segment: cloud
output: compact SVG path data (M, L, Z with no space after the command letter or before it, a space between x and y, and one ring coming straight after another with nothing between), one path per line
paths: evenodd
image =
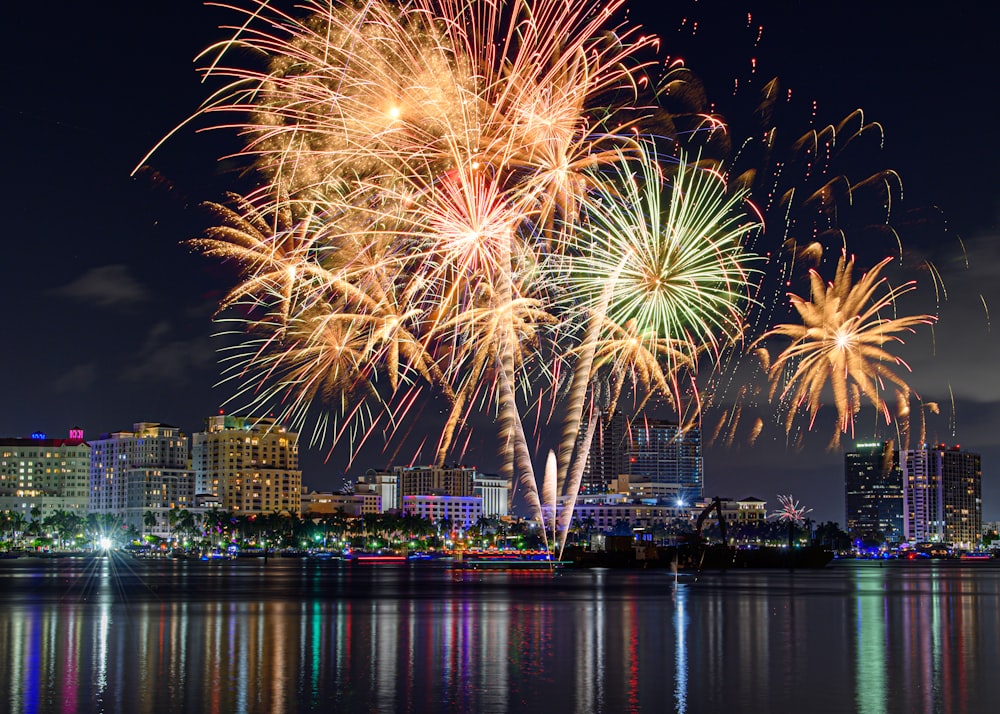
M54 290L55 294L85 302L92 306L110 308L128 308L144 302L149 299L149 293L139 282L134 279L125 265L116 264L93 268L68 284Z
M178 385L189 383L194 373L202 374L207 367L215 363L214 351L207 337L198 337L187 339L175 337L175 328L168 322L162 321L152 325L149 329L143 344L122 375L127 380L137 382L153 381L170 383Z
M97 379L97 369L95 363L87 363L77 365L63 372L51 382L52 391L56 393L65 393L75 391L86 391L93 387Z

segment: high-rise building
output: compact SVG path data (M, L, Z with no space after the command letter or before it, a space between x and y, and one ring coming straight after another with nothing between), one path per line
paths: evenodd
M907 541L949 543L962 548L973 548L982 542L981 459L979 454L962 451L959 446L951 447L940 445L901 452L900 460L903 474L904 518L904 534Z
M633 486L641 482L649 484L649 489L659 497L675 501L679 504L689 505L703 497L703 462L701 451L700 430L696 428L682 428L678 424L660 420L645 420L629 428L626 441L625 458L629 483Z
M628 435L626 418L620 411L616 411L609 416L601 419L591 440L587 463L581 481L580 493L586 495L607 493L613 481L627 472L626 448ZM584 435L581 430L580 440Z
M0 438L0 510L20 511L26 519L34 508L40 509L42 519L58 510L82 513L87 509L89 501L90 457L91 447L83 438L82 430L72 429L67 438L48 438L45 434L36 432L29 438Z
M220 415L207 418L205 431L193 434L192 443L192 463L198 492L216 494L224 508L237 514L262 513L300 514L302 474L298 463L298 435L290 432L271 419L251 419L228 415Z
M693 427L682 427L676 423L657 419L638 420L630 424L619 411L602 423L591 443L588 461L581 484L581 494L607 493L615 483L629 482L631 488L643 490L644 495L688 505L703 497L704 491L700 430Z
M903 539L903 481L898 452L894 448L894 441L857 442L853 451L845 453L845 490L846 528L853 540L871 544L889 543L898 545Z
M91 512L113 514L121 517L125 526L160 536L170 536L169 512L174 509L187 509L194 506L195 487L194 476L188 462L188 438L176 427L158 423L141 422L133 425L133 430L103 434L91 443L89 508ZM155 526L146 523L147 513L151 513L157 521Z

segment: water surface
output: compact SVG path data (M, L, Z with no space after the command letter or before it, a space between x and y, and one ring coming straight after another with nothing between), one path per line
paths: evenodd
M466 572L438 564L367 565L274 558L224 562L142 561L117 556L90 560L0 560L0 680L4 685L0 710L15 712L524 712L726 711L891 712L992 712L1000 698L1000 570L995 564L838 562L820 571L733 571L675 578L665 571Z

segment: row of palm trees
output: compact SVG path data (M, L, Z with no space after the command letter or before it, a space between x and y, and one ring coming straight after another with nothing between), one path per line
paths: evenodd
M46 549L63 550L95 548L108 541L116 545L147 543L167 547L199 549L234 544L241 547L296 548L418 548L447 547L457 541L488 545L506 541L534 545L536 539L531 528L520 524L511 525L494 518L483 518L465 530L446 518L437 522L415 516L388 513L353 516L342 512L303 517L277 513L237 514L221 509L199 512L178 508L159 513L147 509L143 516L143 533L133 526L126 526L120 517L109 514L84 514L75 511L57 510L44 516L37 506L30 511L30 518L18 510L0 511L0 550ZM166 537L150 535L152 531L166 533Z
M117 544L148 542L167 547L208 548L234 544L242 548L314 548L337 549L347 547L366 550L407 548L422 549L451 547L458 543L471 547L506 546L537 548L542 541L536 527L527 522L509 522L496 518L481 517L473 526L463 529L446 518L436 522L410 515L384 513L355 516L340 512L299 516L275 513L237 514L221 509L212 509L202 513L176 508L161 514L147 510L142 520L146 533L166 525L167 537L143 536L136 528L124 526L120 518L110 514L83 514L74 511L56 510L43 517L37 507L30 512L30 519L18 510L0 511L0 549L49 548L68 550L96 547L106 538ZM758 525L730 529L728 535L732 542L781 542L787 538L787 526L766 522ZM847 538L835 523L817 525L814 535L816 542L839 547ZM587 541L599 530L592 518L574 521L570 541ZM682 524L657 526L652 534L655 540L662 540L690 528ZM611 531L625 535L632 532L631 526L624 522ZM703 534L710 539L717 535L711 525ZM808 543L809 530L803 529L798 535Z
M59 550L72 550L98 547L103 541L140 536L134 528L131 532L124 528L120 518L112 514L82 513L75 511L58 509L42 517L42 511L36 506L30 510L29 517L19 510L0 510L0 550L13 550L47 548Z
M198 515L185 509L174 509L168 512L166 524L156 513L148 510L144 516L144 524L149 531L165 524L170 535L164 539L146 536L148 540L164 545L199 549L232 545L244 548L341 549L347 547L367 550L390 549L422 549L451 547L458 543L479 547L508 544L523 547L536 547L541 538L529 524L507 523L497 518L481 518L469 528L463 528L446 518L435 522L421 517L391 513L372 513L356 516L340 511L328 514L309 514L305 517L277 513L239 514L215 508Z

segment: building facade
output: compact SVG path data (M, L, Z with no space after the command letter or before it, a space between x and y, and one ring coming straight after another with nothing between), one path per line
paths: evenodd
M678 505L690 505L704 496L703 464L700 430L694 427L682 427L677 423L654 419L635 420L631 425L620 412L616 412L600 424L591 443L588 459L581 484L581 493L585 495L625 491L624 483L628 483L630 488L644 490L644 497L652 497Z
M894 441L880 441L857 442L853 450L845 453L845 499L846 529L853 541L870 544L899 544L904 538L903 476L899 460L899 453L894 447Z
M627 438L625 455L630 484L643 482L660 487L663 497L682 505L688 505L703 497L703 462L701 451L700 429L694 428L682 428L678 424L659 420L646 420L638 425L633 425Z
M354 488L356 493L371 493L377 496L379 504L379 512L384 512L401 509L401 501L399 491L399 479L397 473L370 469L359 478Z
M722 516L728 528L739 528L744 527L753 528L763 525L767 520L766 501L752 496L748 496L742 499L720 498L718 503L721 508ZM691 519L695 520L708 509L715 505L715 499L698 499L691 510ZM717 521L718 514L712 511L706 517L705 524L711 524Z
M940 444L922 449L901 451L900 457L903 479L904 537L909 543L930 542L950 543L959 548L973 549L982 543L981 458L979 454L963 451L958 446L952 447Z
M586 495L607 493L611 491L613 481L623 474L628 473L626 457L627 420L621 411L616 411L608 415L603 415L591 440L587 462L581 481L580 493ZM579 437L582 441L584 435L582 431Z
M108 433L91 442L89 510L94 513L118 515L126 527L134 527L137 531L168 538L171 531L169 516L171 510L194 508L195 484L194 475L188 464L188 438L177 427L151 422L141 422L133 425L133 430ZM155 525L148 522L150 516L156 520Z
M347 494L342 493L310 491L302 494L301 505L301 513L303 518L318 518L339 513L349 516L361 516L367 514L376 514L381 512L381 498L373 491L364 491Z
M251 419L228 415L220 415L207 418L205 431L192 435L192 462L198 493L214 493L226 509L236 514L275 513L299 516L301 508L302 477L298 457L298 435L290 432L271 419Z
M690 519L689 509L666 504L651 504L621 499L611 496L604 498L589 498L577 503L574 508L573 521L577 526L605 533L621 529L628 529L628 531L666 529L687 523Z
M508 480L500 476L475 473L473 481L474 495L482 500L483 516L489 518L501 518L509 515L510 484Z
M403 495L402 500L402 515L414 516L427 519L434 523L445 521L451 524L451 530L466 530L476 524L483 516L482 499L472 496L412 495Z
M461 498L475 497L481 500L481 514L491 518L509 515L508 504L510 485L507 479L494 475L481 474L474 467L462 466L430 466L393 467L389 470L370 470L359 479L355 489L356 493L370 491L380 495L383 511L404 510L404 499L408 496L443 496Z
M89 504L90 462L90 445L84 441L82 430L72 429L67 438L48 438L45 434L37 433L28 438L0 438L0 510L18 511L28 520L33 510L38 509L40 520L60 510L84 514Z

